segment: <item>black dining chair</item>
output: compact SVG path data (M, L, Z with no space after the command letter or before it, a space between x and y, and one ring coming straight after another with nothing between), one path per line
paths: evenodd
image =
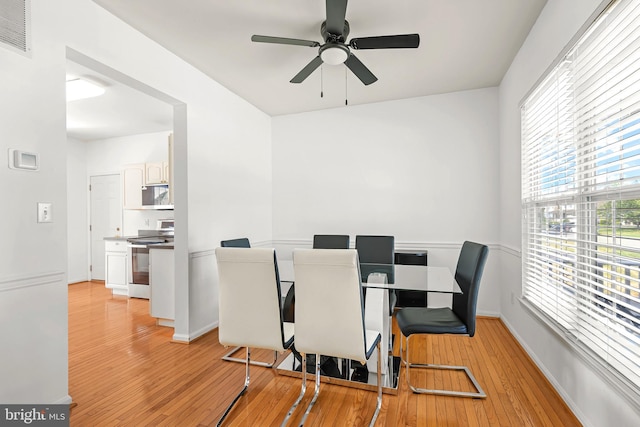
M415 307L428 307L428 292L412 290L398 290L396 308ZM427 253L426 252L395 252L395 265L408 265L427 266Z
M313 249L349 249L349 235L324 235L314 235L313 240Z
M238 239L224 240L220 242L221 247L229 247L246 248L250 248L250 242L248 238L236 238Z
M365 281L370 273L379 272L387 274L389 283L393 283L393 267L395 260L394 236L360 235L356 235L356 248L360 262L362 276L362 280ZM392 316L396 306L397 296L395 291L389 291L389 315Z
M406 337L406 353L403 355L402 338L400 351L405 366L407 383L412 391L419 393L478 398L485 398L486 394L482 389L468 367L430 364L414 363L410 362L410 341L413 336L427 334L455 334L473 337L476 329L476 311L479 286L488 254L488 247L482 244L466 241L463 245L460 253L455 273L455 279L462 291L460 294L454 294L451 308L447 307L437 308L408 307L398 311L396 315L396 320L402 336ZM434 369L464 371L478 392L472 392L420 388L413 385L410 380L412 368Z

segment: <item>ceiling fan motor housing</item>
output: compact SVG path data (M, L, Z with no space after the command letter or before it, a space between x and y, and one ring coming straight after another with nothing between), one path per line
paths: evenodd
M350 27L348 21L344 20L344 28L342 34L332 34L327 31L326 26L326 20L321 25L321 34L323 39L326 43L333 42L340 43L344 43L350 31Z

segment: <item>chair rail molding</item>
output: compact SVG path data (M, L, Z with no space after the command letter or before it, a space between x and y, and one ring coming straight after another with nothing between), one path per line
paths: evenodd
M395 250L400 251L439 249L446 250L454 250L459 251L462 246L462 242L457 243L451 242L400 241L396 240L395 245ZM312 247L313 243L313 239L275 239L271 241L272 246L308 247ZM520 256L520 251L498 243L485 243L491 250L500 250L514 253ZM350 240L350 248L355 248L355 235Z
M503 253L508 254L512 256L517 258L521 258L521 249L519 248L517 249L507 245L499 244L498 246L497 244L497 249L501 250Z
M65 275L65 272L59 271L53 271L51 272L47 272L30 275L9 276L9 277L0 278L0 292L15 290L17 289L63 283Z

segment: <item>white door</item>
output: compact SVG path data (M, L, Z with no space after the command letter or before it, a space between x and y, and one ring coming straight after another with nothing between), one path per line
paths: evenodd
M120 189L120 175L103 175L90 177L90 209L91 271L90 275L91 279L100 280L105 280L105 248L104 237L110 237L122 235L122 211Z

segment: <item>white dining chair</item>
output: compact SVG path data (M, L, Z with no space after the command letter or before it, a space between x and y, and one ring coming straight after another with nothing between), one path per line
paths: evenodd
M380 330L366 330L364 320L364 302L357 250L351 249L296 249L293 253L293 258L296 292L295 318L296 326L296 349L301 353L303 362L301 393L283 421L284 426L300 402L306 392L306 354L315 354L315 392L299 425L303 425L318 398L320 389L320 354L358 361L365 364L377 347L378 366L377 373L377 405L369 425L374 425L380 411L382 400Z
M235 404L247 390L250 382L251 348L268 349L281 352L291 347L294 337L294 323L283 322L281 306L281 293L276 258L274 249L258 248L221 247L216 249L216 253L219 281L219 342L225 346L246 347L245 367L246 371L244 386L225 411L218 422L219 427Z

